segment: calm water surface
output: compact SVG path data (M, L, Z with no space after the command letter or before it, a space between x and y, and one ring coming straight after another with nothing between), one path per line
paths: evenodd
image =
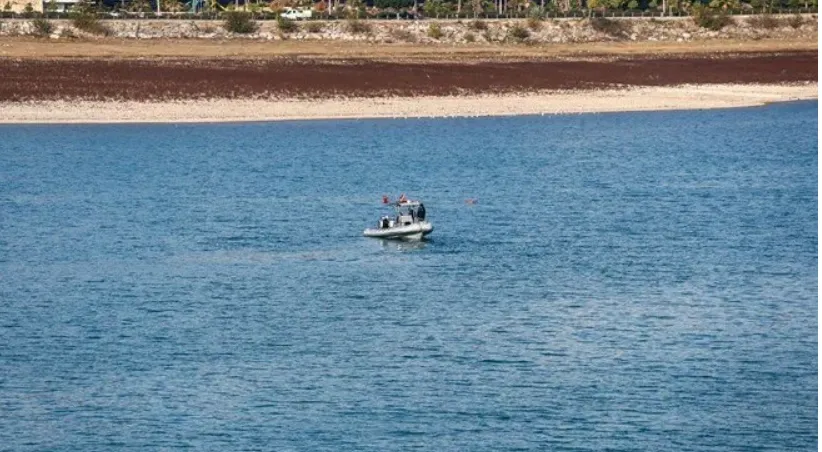
M261 124L0 126L0 449L22 451L160 450L164 449L313 451L658 450L709 451L816 450L817 436L817 102L734 110L469 119L331 121ZM416 246L363 238L360 233L383 213L380 195L404 193L424 200L436 229L429 242Z

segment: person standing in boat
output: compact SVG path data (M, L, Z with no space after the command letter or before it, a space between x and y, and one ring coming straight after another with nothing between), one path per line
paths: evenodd
M420 202L419 207L417 210L417 217L419 221L424 221L426 212L425 209L424 205Z

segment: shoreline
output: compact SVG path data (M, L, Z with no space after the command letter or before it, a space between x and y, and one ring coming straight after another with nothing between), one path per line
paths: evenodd
M386 119L578 114L616 112L688 110L753 107L772 103L818 99L818 82L801 82L788 84L712 84L537 92L531 93L442 96L308 99L282 98L266 99L216 99L149 102L129 101L54 101L0 102L0 124L136 124L264 122L283 121L351 119Z

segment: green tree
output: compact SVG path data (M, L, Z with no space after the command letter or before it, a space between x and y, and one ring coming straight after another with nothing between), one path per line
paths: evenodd
M509 15L513 13L513 14L518 16L520 12L526 10L530 4L530 0L508 0L506 6L507 11Z
M608 9L613 10L617 10L624 9L627 0L606 0L607 6Z
M263 7L259 2L252 2L250 3L246 3L246 7L248 11L253 15L251 16L257 17L260 12L262 11Z
M456 9L456 5L449 0L444 0L441 7L440 14L443 16L447 16L455 13Z
M350 19L359 19L361 15L364 15L365 4L364 4L363 0L349 0L347 3L348 11L347 13Z
M151 6L148 0L133 0L129 4L129 11L134 12L151 12Z
M588 10L588 14L589 18L593 16L593 11L599 9L605 10L607 6L607 0L588 0L587 3Z
M161 7L162 11L171 12L179 12L183 11L184 7L178 0L161 0Z
M53 14L57 11L58 7L58 6L55 0L50 0L46 3L45 8L46 12L48 18L48 16Z
M391 8L399 10L405 8L409 8L413 6L413 0L374 0L374 6L381 9L386 9Z
M725 10L729 10L738 9L740 6L739 0L712 0L709 5L712 8L720 9Z
M423 11L426 17L435 17L439 18L439 15L442 9L442 4L443 4L442 0L426 0L423 5Z
M92 1L86 1L76 5L71 11L72 25L78 29L90 33L98 35L108 35L112 32L105 25L101 23L97 15L98 11L98 6Z

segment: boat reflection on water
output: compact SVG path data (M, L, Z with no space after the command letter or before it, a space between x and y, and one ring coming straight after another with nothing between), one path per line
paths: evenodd
M401 241L386 239L381 239L380 242L381 247L385 250L405 252L410 252L417 251L421 250L425 248L428 242L426 241Z

